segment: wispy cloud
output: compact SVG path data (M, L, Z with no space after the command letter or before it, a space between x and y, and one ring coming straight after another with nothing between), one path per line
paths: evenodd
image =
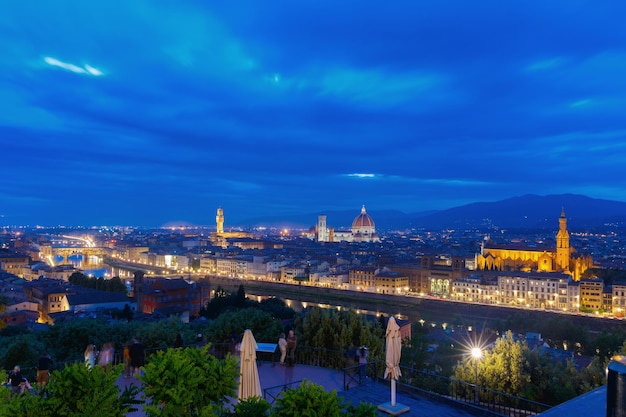
M102 71L90 65L86 64L82 67L69 63L47 56L43 58L45 63L53 67L57 67L74 73L81 74L96 76L100 76L104 75Z
M373 178L378 177L378 175L371 173L353 173L351 174L346 174L346 176L351 177L362 179Z

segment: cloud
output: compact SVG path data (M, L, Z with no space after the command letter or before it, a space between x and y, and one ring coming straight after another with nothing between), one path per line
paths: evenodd
M339 68L329 68L319 81L319 95L327 95L350 101L358 105L377 107L386 107L398 105L413 101L432 101L433 96L442 83L442 77L434 74L422 74L417 72L409 73L399 73L392 71L369 69Z
M351 174L345 174L349 177L354 177L359 179L363 179L374 178L378 177L378 175L371 173L355 173Z
M103 75L102 71L98 70L98 69L87 64L82 67L69 63L64 62L54 58L47 56L43 58L44 62L51 66L61 68L75 73L88 75L99 76Z

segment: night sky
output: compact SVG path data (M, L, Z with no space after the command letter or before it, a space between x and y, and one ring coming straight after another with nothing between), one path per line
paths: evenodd
M346 210L358 213L363 203L374 218L376 210L393 209L409 212L448 208L477 201L495 201L518 195L572 193L626 202L626 1L584 1L312 1L13 1L3 0L0 17L0 225L115 225L214 224L216 208L224 207L227 226L251 217Z

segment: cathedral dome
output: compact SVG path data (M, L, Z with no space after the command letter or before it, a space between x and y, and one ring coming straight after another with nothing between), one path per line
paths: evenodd
M354 220L352 224L352 229L353 233L362 232L369 233L373 233L375 229L375 225L373 219L368 215L366 211L365 206L363 206L360 213Z

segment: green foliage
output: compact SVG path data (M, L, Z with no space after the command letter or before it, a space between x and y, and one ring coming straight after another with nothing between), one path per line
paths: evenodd
M258 308L272 315L272 317L279 319L293 319L295 315L295 311L291 308L287 306L283 299L273 297L271 298L264 299L258 304Z
M94 344L99 349L104 343L113 342L116 351L120 352L125 343L131 339L136 333L139 327L139 323L121 323L111 324L102 319L81 319L56 324L50 327L39 336L46 346L48 351L56 362L60 362L82 360L85 347L89 344ZM144 326L144 328L151 328L152 326Z
M370 403L362 402L356 407L350 404L348 406L347 404L344 415L352 417L377 417L379 414L376 407Z
M233 416L236 417L266 417L271 407L271 405L267 401L262 398L258 397L251 397L246 399L240 400L235 404Z
M228 397L234 397L238 386L236 379L239 375L238 361L232 356L220 361L208 353L209 346L202 348L168 349L160 351L148 357L148 362L144 368L145 373L141 378L144 385L144 394L151 399L150 403L144 405L144 410L149 417L170 417L186 415L210 416L215 415L228 401Z
M609 359L617 353L619 352L626 342L626 329L622 328L615 328L610 331L602 331L595 339L593 345L594 353L603 361Z
M134 397L138 392L137 387L132 387L120 395L116 382L121 373L121 368L111 368L107 374L101 366L89 371L83 364L77 364L66 367L60 371L55 371L51 374L50 381L46 388L46 396L35 396L29 395L13 396L8 407L19 415L34 416L76 417L80 416L109 417L124 416L133 409Z
M509 329L515 333L524 333L530 331L540 333L544 339L551 347L564 348L565 346L570 350L575 350L577 354L587 354L591 343L588 329L578 325L567 316L554 316L548 319L540 319L531 311L519 311L509 317L504 326L499 330Z
M342 401L334 390L331 392L327 392L320 386L305 380L297 389L290 389L284 392L282 397L278 398L270 414L270 417L337 417L342 415L343 407Z
M402 348L401 361L401 366L405 366L411 368L421 370L427 368L427 362L431 356L428 350L430 342L425 332L417 331L412 331L412 338L404 341ZM418 329L423 329L418 323L417 326L413 325L413 329L420 328Z
M282 328L279 321L266 312L251 308L246 309L227 311L223 313L216 319L212 322L207 335L208 339L217 343L229 341L231 334L242 334L246 329L250 329L258 342L273 342L277 340Z
M537 350L529 350L525 342L515 341L509 331L506 335L497 340L495 346L489 351L484 352L484 356L478 363L478 384L481 386L547 404L556 405L596 388L606 383L604 375L606 364L597 356L590 366L578 372L572 360L558 361ZM457 365L455 372L455 379L474 384L476 376L476 362L469 357L468 360Z
M461 358L457 347L448 341L444 341L438 345L437 349L432 362L432 366L434 371L442 375L449 376L454 375L458 360Z
M345 311L338 311L329 309L313 308L302 319L301 325L297 328L296 332L299 336L299 345L343 351L351 347L355 348L362 345L368 346L371 358L384 357L384 331L378 321L370 321L351 310Z
M55 415L48 405L47 401L42 396L27 394L16 396L11 394L10 389L4 386L0 388L0 416L40 417L55 417Z
M234 298L234 307L237 308L244 308L246 305L246 296L245 292L244 287L243 285L240 285L237 292L235 297Z
M259 303L253 300L247 299L243 285L240 285L236 294L232 294L219 287L215 290L214 297L200 311L199 316L211 319L217 318L221 314L227 311L235 310L245 308L253 308L268 312L274 317L280 319L290 319L294 317L295 311L285 305L284 301L277 298L272 298L264 300Z
M220 286L218 286L214 293L213 298L208 302L206 306L202 307L199 313L200 316L210 319L214 319L218 317L221 313L233 308L235 303L234 298L236 298L226 291Z
M89 277L80 272L75 272L67 279L71 284L81 286L81 287L94 289L102 291L113 292L127 292L126 284L118 277L113 277L110 279L105 279L102 277L97 278L93 277Z
M622 269L614 268L589 268L583 273L582 278L600 278L604 280L605 285L610 285L617 282L622 283L626 282L626 270Z
M498 339L492 349L484 352L484 357L478 361L478 385L509 394L521 396L524 385L530 382L530 376L524 367L525 359L525 355L528 351L527 343L514 340L511 332L507 332L504 336ZM466 361L460 362L455 371L455 379L471 383L475 383L476 379L476 361L472 358Z
M113 318L120 320L123 320L130 321L133 319L134 315L133 311L131 309L129 304L126 304L123 309L116 314Z
M45 346L34 334L20 334L12 338L6 340L5 343L0 344L0 363L4 364L5 369L9 369L16 365L21 365L24 369L34 365L39 357Z
M146 348L164 348L174 346L176 335L179 333L183 334L188 326L175 317L171 317L171 318L152 323L147 326L145 324L137 329L135 335L142 343Z
M282 396L277 399L275 404L270 413L270 417L337 417L341 416L352 417L374 417L378 415L375 407L368 403L362 403L355 407L338 396L336 391L327 392L320 386L306 380L296 389L290 389L284 392Z

